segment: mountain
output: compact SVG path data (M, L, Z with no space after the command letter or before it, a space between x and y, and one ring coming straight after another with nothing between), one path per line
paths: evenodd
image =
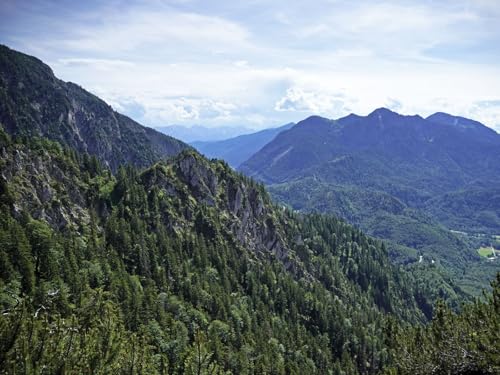
M427 261L435 261L452 270L471 270L470 264L479 262L469 242L451 233L449 229L495 235L499 229L500 208L496 186L500 186L500 135L480 123L444 114L437 114L425 119L419 116L403 116L381 107L367 116L350 115L335 121L315 116L305 119L289 130L280 134L239 167L240 171L265 182L276 199L297 209L306 211L315 210L337 214L371 234L389 241L389 246L402 262L417 262L422 254Z
M291 128L295 124L291 123L280 127L265 129L255 133L247 134L224 140L208 142L192 142L191 145L208 158L216 158L224 160L230 165L235 168L245 161L273 139L280 133Z
M248 128L235 126L219 127L207 127L200 125L187 126L177 125L170 125L172 126L157 127L156 130L181 140L187 143L198 142L196 141L205 142L218 141L238 136L242 134L246 134L254 132L254 130Z
M336 218L319 215L298 215L273 204L262 186L232 170L224 161L209 161L190 149L141 171L131 166L119 168L115 176L96 160L42 138L13 140L0 129L0 244L0 302L3 313L0 317L0 363L7 374L30 367L50 372L102 373L160 373L167 368L174 374L193 373L202 365L205 372L321 374L328 369L348 369L353 374L374 374L386 364L384 318L387 313L404 322L424 321L429 312L428 287L392 265L382 244ZM439 287L434 291L444 296L450 291Z
M10 49L0 44L0 123L10 135L31 137L35 136L46 137L73 148L80 152L85 152L96 156L113 170L125 163L131 163L138 166L145 167L162 158L175 155L188 146L181 142L137 123L131 119L116 112L106 103L74 83L64 82L56 78L50 68L38 59Z
M421 363L419 347L435 368L450 373L449 362L463 363L480 373L490 368L483 358L496 362L497 304L473 304L457 320L451 311L436 307L436 324L425 330L418 326L430 319L437 297L457 306L466 297L443 278L436 266L424 263L405 268L392 264L386 245L341 220L330 215L298 213L273 203L264 186L237 172L223 161L209 160L187 146L177 154L144 167L145 159L131 159L129 145L116 146L125 139L136 146L135 140L123 138L124 120L118 114L104 110L103 103L84 91L56 80L42 63L24 55L13 54L20 61L12 66L7 58L8 74L2 76L5 127L0 125L0 367L0 374L24 373L153 374L360 374L397 373L399 364ZM90 141L104 139L118 154L108 155L98 148L89 156ZM448 334L456 332L470 355L449 347ZM78 117L88 114L86 121L65 121L64 114ZM140 134L145 130L136 123L127 123ZM55 125L51 122L57 112L64 115ZM393 201L395 214L405 208ZM492 299L497 299L499 289L495 287ZM41 80L39 68L48 74ZM28 85L32 94L22 91Z
M487 178L499 176L500 168L499 160L500 136L492 130L485 127L479 131L474 127L460 127L440 122L432 122L417 116L403 116L385 109L379 109L365 117L350 115L336 121L318 117L311 117L299 123L289 131L280 135L240 167L242 171L273 183L286 181L307 174L312 175L319 166L327 168L328 175L323 172L322 178L339 183L353 181L367 184L372 187L388 189L393 179L399 179L406 191L418 189L425 195L443 192L469 185ZM356 167L356 174L347 176L341 174L350 166ZM404 198L404 190L396 194Z

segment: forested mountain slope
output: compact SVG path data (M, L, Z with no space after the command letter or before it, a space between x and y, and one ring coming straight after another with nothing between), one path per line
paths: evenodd
M392 263L385 245L335 217L317 214L301 214L272 203L263 185L233 171L224 161L210 161L182 143L159 135L113 112L106 104L75 86L56 80L48 67L37 60L1 47L1 94L0 157L0 373L51 374L376 374L383 370L393 374L398 363L398 344L411 345L421 337L405 325L425 323L431 316L435 299L440 297L457 306L464 296L442 279L431 264L415 267L410 272ZM492 363L497 360L494 347L484 345L494 341L495 325L482 330L464 325L477 310L468 310L457 321ZM424 343L442 344L432 325ZM478 304L478 314L489 313L487 322L497 322L497 315ZM404 352L406 363L418 362L418 352ZM473 357L480 370L496 368Z
M383 246L352 227L332 217L316 215L298 215L273 205L262 186L235 172L224 162L210 162L193 151L185 151L178 156L142 171L130 167L119 169L116 178L93 157L84 156L50 141L35 138L13 141L3 130L0 134L0 201L1 205L0 236L1 335L0 366L4 373L46 371L50 372L125 373L196 373L199 365L205 373L323 373L343 369L347 374L376 373L386 362L383 322L386 314L410 322L423 321L429 312L428 290L391 264Z
M113 170L125 163L130 163L144 168L164 157L177 154L188 146L177 140L150 128L144 127L127 117L116 112L103 101L75 84L57 79L50 68L38 59L10 49L0 44L0 122L8 133L19 136L37 136L46 137L73 148L78 151L95 155Z
M463 280L459 282L470 291L480 291L495 274L495 264L486 264L482 268L479 258L467 240L450 232L452 230L492 235L500 231L500 205L497 188L500 184L500 135L478 122L441 113L436 114L425 119L419 116L403 116L382 108L366 116L349 115L336 121L314 116L300 122L290 130L280 134L239 168L244 173L264 181L275 199L301 211L317 211L333 213L358 226L373 236L385 239L396 258L403 263L436 262Z
M461 314L456 314L442 303L437 304L432 322L424 327L406 327L402 329L397 323L392 322L387 325L388 337L387 341L392 365L384 370L383 374L402 375L456 374L496 374L500 373L500 307L500 272L492 282L492 293L486 296L484 301L477 301L473 304L464 306Z

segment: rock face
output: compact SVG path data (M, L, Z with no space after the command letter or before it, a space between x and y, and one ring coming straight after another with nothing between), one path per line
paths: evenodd
M30 137L34 136L45 137L59 142L81 152L85 152L96 156L114 171L122 164L130 163L140 167L145 167L162 158L178 154L181 150L190 147L180 141L139 124L127 117L116 112L103 101L75 84L57 79L49 67L36 58L14 51L5 46L0 46L0 123L6 131L12 135Z
M169 216L172 227L181 228L188 226L219 221L223 226L221 230L237 240L244 247L260 253L271 253L281 260L286 260L289 247L283 239L284 228L285 224L282 219L283 215L276 215L277 208L272 204L261 186L243 176L235 174L227 164L215 161L210 162L193 151L185 151L175 158L166 163L160 163L145 171L141 176L142 183L146 186L149 191L159 189L162 195L169 197L173 207L184 207L183 217L175 217L173 210ZM210 220L215 214L218 220Z
M42 151L35 153L27 147L8 148L2 147L0 184L9 184L14 187L9 190L15 200L14 211L14 216L20 216L22 212L29 212L33 218L46 221L54 228L60 230L72 226L76 229L78 225L87 225L90 220L86 197L88 187L82 184L75 168L68 168L67 162L61 149L53 153Z

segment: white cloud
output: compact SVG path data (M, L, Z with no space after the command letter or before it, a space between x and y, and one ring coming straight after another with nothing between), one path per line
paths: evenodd
M214 54L236 46L240 47L245 44L249 36L248 32L241 26L233 22L217 17L174 11L168 8L162 8L150 11L143 8L132 8L127 10L103 15L102 22L96 25L75 27L74 32L70 32L67 38L60 41L64 47L74 50L97 52L107 52L111 50L115 53L131 51L139 51L148 47L170 49L178 48L183 49L195 47L203 51L211 50Z
M402 113L427 115L440 110L463 115L474 116L491 127L499 123L495 106L477 105L478 101L493 100L500 97L500 12L496 1L483 0L475 1L464 0L435 2L399 1L320 1L307 3L293 0L238 2L206 2L197 0L112 2L78 9L42 0L0 7L3 16L0 33L9 45L35 55L48 63L62 79L75 82L104 98L117 109L129 114L146 125L153 126L174 122L262 127L300 120L304 116L314 113L335 118L351 112L366 114L378 107L387 106Z
M400 111L403 107L403 105L399 100L392 98L387 98L387 100L384 106L389 109L396 112Z
M220 100L214 100L206 98L158 96L154 94L148 95L148 94L131 97L115 92L111 93L101 88L95 88L92 91L102 98L116 110L135 118L145 124L160 126L171 124L189 124L203 122L208 125L215 123L218 124L224 124L234 119L234 113L238 113L239 109L234 103Z
M349 110L346 106L343 94L331 94L308 91L295 87L287 89L285 96L278 100L275 105L275 110L280 111L295 111L320 114L325 115L336 115Z
M234 64L237 67L242 67L240 68L248 67L249 64L248 61L244 60L237 60L239 61L235 61Z
M337 48L344 49L361 49L370 50L372 54L384 57L420 59L430 59L424 52L435 46L452 43L466 43L485 34L481 17L471 10L459 7L446 7L439 4L379 2L362 2L356 3L349 7L328 11L321 17L310 22L300 25L294 29L294 33L298 38L303 38L305 43L311 43L323 46L330 43Z
M473 103L468 109L464 115L477 120L494 128L498 132L500 133L500 97L495 99L481 100Z

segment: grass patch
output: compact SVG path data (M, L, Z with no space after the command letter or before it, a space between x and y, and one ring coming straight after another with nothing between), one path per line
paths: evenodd
M483 257L487 257L493 255L493 251L491 247L480 247L477 251L479 255Z

